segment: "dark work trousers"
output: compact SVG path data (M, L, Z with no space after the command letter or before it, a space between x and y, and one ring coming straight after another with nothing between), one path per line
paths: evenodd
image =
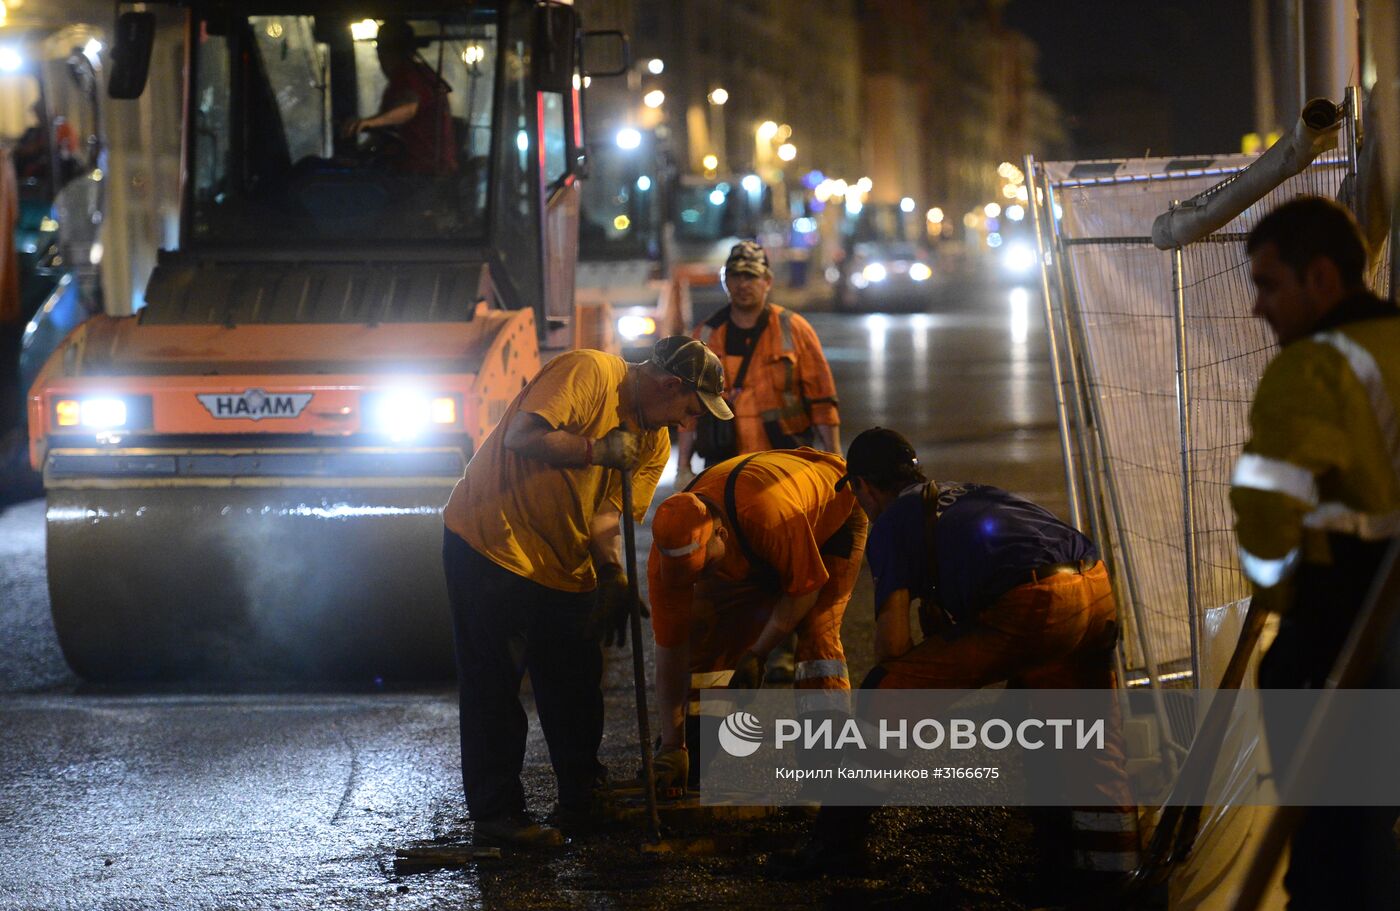
M559 804L566 809L585 809L605 770L596 757L603 732L602 647L585 629L596 598L594 592L564 592L544 587L499 567L449 530L445 532L443 558L453 618L460 697L460 731L464 793L471 817L478 821L526 811L521 775L529 724L518 691L525 671L529 670L537 709L558 784Z
M1309 807L1292 838L1288 869L1284 878L1289 911L1319 911L1345 908L1363 911L1400 909L1400 857L1395 841L1396 807ZM1297 573L1294 604L1280 622L1278 634L1261 662L1258 677L1260 689L1322 688L1346 640L1389 542L1364 542L1338 535L1331 535L1334 565L1327 568L1304 563ZM1272 709L1264 692L1265 720L1275 775L1283 775L1299 749L1305 720ZM1393 629L1381 660L1365 687L1396 688L1397 631Z

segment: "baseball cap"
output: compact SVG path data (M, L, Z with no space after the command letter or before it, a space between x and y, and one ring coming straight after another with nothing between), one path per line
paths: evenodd
M704 566L707 545L713 533L714 521L704 501L692 493L678 493L669 497L658 506L652 522L653 540L661 556L660 572L662 580L669 586L680 587L692 584Z
M669 373L695 385L700 399L713 416L721 420L731 420L734 415L724 398L723 365L719 358L703 342L687 336L668 336L655 343L650 362Z
M722 274L732 272L749 274L761 277L768 277L772 275L767 253L757 241L745 240L734 245L729 252Z
M880 427L864 430L852 440L846 455L847 472L835 485L836 490L842 490L854 476L864 479L882 480L896 477L902 467L918 467L918 459L914 449L907 439L896 431Z
M415 31L409 23L401 19L387 19L379 26L376 36L376 45L382 47L400 49L411 51L417 48L417 37Z

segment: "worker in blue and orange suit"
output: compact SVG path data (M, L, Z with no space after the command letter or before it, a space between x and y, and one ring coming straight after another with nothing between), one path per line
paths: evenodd
M850 490L872 521L867 555L875 585L875 651L879 662L861 684L862 689L969 690L1001 682L1027 689L1110 689L1116 686L1113 657L1117 642L1116 605L1105 568L1090 540L1036 504L990 485L927 480L912 445L898 432L879 427L864 431L851 442L839 488ZM1071 870L1074 887L1109 889L1122 885L1139 861L1137 814L1128 784L1116 701L1109 703L1112 719L1105 749L1092 759L1097 805L1037 813L1037 833L1048 872ZM872 812L868 807L823 807L804 861L813 872L863 865ZM910 611L916 602L924 639L915 644Z
M699 690L710 688L752 689L761 686L766 654L795 631L798 709L805 712L847 707L850 684L839 630L858 575L869 524L852 494L834 488L846 468L841 456L805 448L769 451L731 459L705 470L686 491L667 498L656 510L648 572L656 644L656 687L661 723L661 742L656 764L658 786L682 788L697 783L698 769L690 770L688 747L699 739Z

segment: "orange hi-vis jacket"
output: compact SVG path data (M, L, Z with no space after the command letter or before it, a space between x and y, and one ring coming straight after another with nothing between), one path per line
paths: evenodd
M726 396L734 412L738 454L774 449L780 442L770 440L763 424L776 421L785 433L796 436L804 433L813 425L836 425L840 423L835 383L816 332L804 317L771 303L767 326L757 341L742 388L732 388L744 357L726 354L728 307L714 318L696 326L692 334L712 349L723 361L727 390Z
M648 566L653 628L657 644L670 649L688 641L692 690L724 686L732 675L735 664L762 631L779 599L819 592L816 602L797 627L796 688L849 691L849 681L840 634L842 619L858 576L869 525L849 488L839 492L834 489L846 466L839 455L807 449L769 451L728 460L702 473L689 491L727 511L725 490L731 475L743 465L735 485L736 521L754 553L771 571L752 565L731 533L724 557L706 570L693 586L670 588L660 574L658 547L654 541ZM698 696L692 694L691 714L699 713Z

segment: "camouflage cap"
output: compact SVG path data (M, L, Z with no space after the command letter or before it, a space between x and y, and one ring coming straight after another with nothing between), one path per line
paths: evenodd
M745 240L733 245L724 266L723 275L731 272L754 275L761 277L772 277L770 263L765 249L756 241Z
M660 340L655 344L650 362L665 371L694 385L701 401L714 417L723 420L730 420L735 416L723 396L724 386L722 361L705 344L696 339L686 336L670 336Z

